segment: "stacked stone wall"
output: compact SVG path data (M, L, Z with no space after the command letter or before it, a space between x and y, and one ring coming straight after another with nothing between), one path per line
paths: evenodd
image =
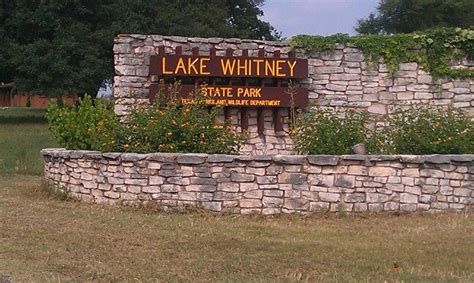
M351 155L340 156L254 155L163 154L103 153L92 151L72 151L61 149L44 149L42 153L45 161L45 179L57 189L68 192L72 197L85 201L99 203L134 205L154 203L165 209L182 208L188 205L202 207L212 211L239 214L257 213L262 214L324 212L331 211L361 212L400 211L404 212L425 211L434 212L446 210L464 211L470 209L474 203L474 155L436 155L422 156L402 155L384 156L380 155L368 156Z
M325 108L343 113L350 109L369 112L375 116L393 112L394 110L415 104L436 107L452 106L466 111L474 118L474 81L469 79L461 80L438 79L434 81L432 76L415 63L404 63L400 65L400 70L392 75L384 64L366 64L362 51L349 45L338 45L333 52L307 54L296 48L297 58L308 58L309 78L300 82L300 85L309 89L310 108ZM198 46L200 55L209 55L210 49L215 48L218 55L225 55L226 48L233 48L235 57L241 55L243 50L248 50L251 57L257 57L259 49L265 49L265 57L272 57L275 51L279 51L284 59L291 49L287 42L276 42L256 40L212 38L192 38L154 35L131 35L119 35L115 40L114 50L115 62L114 95L116 99L115 112L121 116L126 116L134 105L148 102L148 86L158 78L149 75L150 56L157 54L160 47L164 45L166 53L174 53L176 47L181 46L184 54L191 54L191 49ZM257 114L255 109L250 111L249 128L250 137L240 153L247 154L287 154L292 152L293 142L288 134L289 122L287 109L280 109L284 118L284 132L275 132L272 117L271 109L267 108L264 111L265 118L264 135L257 135ZM240 108L232 108L231 120L235 131L240 131ZM453 63L454 68L474 68L474 63L463 60Z

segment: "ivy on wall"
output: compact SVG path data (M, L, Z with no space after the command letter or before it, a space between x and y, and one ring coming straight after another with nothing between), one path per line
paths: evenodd
M470 60L474 60L474 30L470 29L452 28L445 28L443 29L430 30L422 33L386 35L363 35L350 37L348 34L337 34L325 37L321 36L300 35L290 38L290 45L294 48L298 47L303 49L307 54L334 50L337 44L351 44L360 49L363 53L366 61L370 64L381 62L385 63L392 74L398 70L400 63L411 62L416 62L426 71L432 74L434 78L442 78L444 77L456 79L469 78L474 78L474 70L466 68L454 68L449 65L454 60L459 60L463 58Z

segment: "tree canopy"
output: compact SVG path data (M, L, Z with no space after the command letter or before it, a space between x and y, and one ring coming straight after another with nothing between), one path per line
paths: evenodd
M120 33L136 33L208 37L212 36L225 37L239 37L257 39L275 39L276 33L270 24L259 19L263 13L260 8L264 0L82 0L48 0L44 1L26 0L0 0L0 83L14 81L18 89L49 95L60 95L70 93L88 93L94 95L103 82L113 77L113 56L112 49L114 37Z
M409 33L433 28L446 27L455 27L468 28L474 26L474 0L381 0L377 7L376 12L372 13L366 18L359 20L355 28L359 34L382 34Z

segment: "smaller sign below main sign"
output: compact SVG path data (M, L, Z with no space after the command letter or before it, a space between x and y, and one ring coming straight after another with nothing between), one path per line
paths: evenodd
M206 104L212 106L216 105L223 106L256 107L292 107L303 108L308 105L308 90L304 88L296 88L295 92L292 96L286 87L268 87L246 86L204 86L200 89ZM181 85L179 92L179 97L182 104L194 103L193 93L196 89L194 85ZM152 84L150 87L150 101L154 101L157 94L163 86L159 84Z

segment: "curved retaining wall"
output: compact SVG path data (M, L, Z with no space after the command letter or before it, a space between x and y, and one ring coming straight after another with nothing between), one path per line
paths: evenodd
M270 214L298 212L345 211L361 212L368 211L416 211L467 210L474 205L474 155L436 155L422 156L402 155L384 156L380 155L368 156L353 155L337 156L307 156L287 155L259 156L155 153L151 154L117 153L104 153L92 151L73 151L61 149L43 149L42 153L45 163L45 178L58 189L69 191L72 197L89 202L132 205L142 202L155 202L164 208L181 207L188 205L195 205L214 211L242 214L253 213Z

